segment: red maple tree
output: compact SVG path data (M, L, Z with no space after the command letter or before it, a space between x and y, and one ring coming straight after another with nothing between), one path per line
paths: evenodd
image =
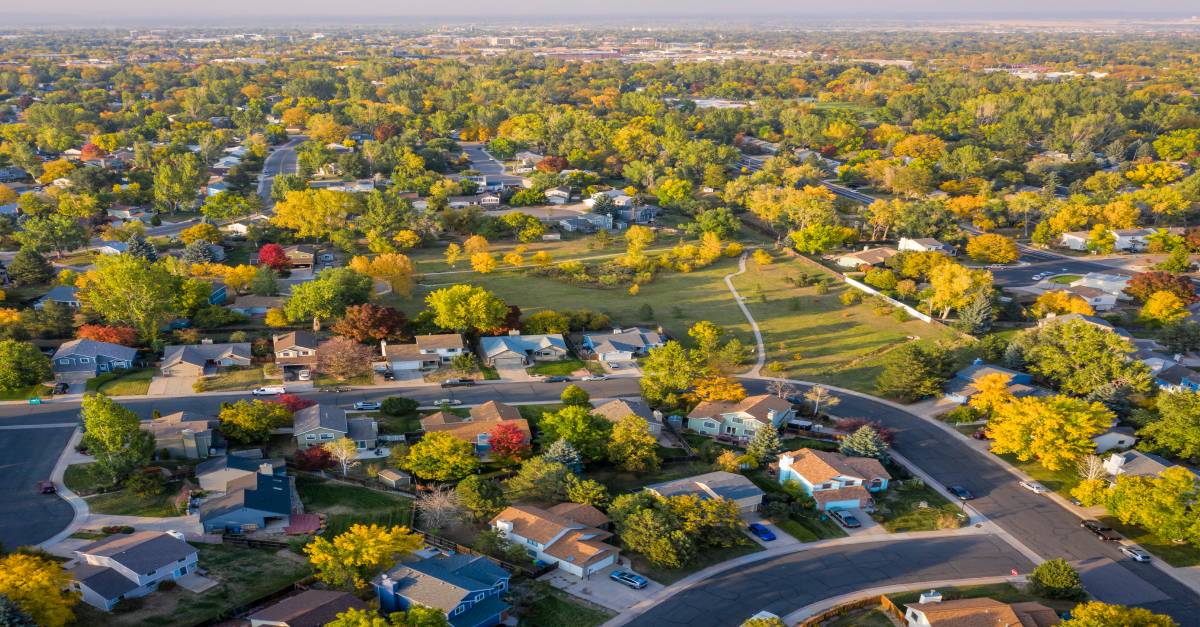
M498 456L511 459L518 459L523 457L530 451L529 440L525 432L512 421L504 421L495 426L489 434L489 443L492 449Z
M302 398L294 394L283 394L267 399L267 402L279 403L288 411L293 413L316 404L313 400Z
M111 326L99 324L84 324L77 331L77 338L117 344L132 347L137 346L137 333L134 328L123 326Z
M297 468L301 470L312 471L324 470L333 467L333 460L329 451L320 446L314 446L305 450L297 451L293 456L293 460Z
M265 265L277 271L288 269L291 264L282 246L274 243L267 243L262 246L258 253L258 261L260 265Z

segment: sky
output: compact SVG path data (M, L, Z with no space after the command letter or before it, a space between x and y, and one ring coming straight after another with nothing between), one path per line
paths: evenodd
M284 21L330 18L342 22L367 23L380 18L446 18L484 22L530 16L549 18L575 17L596 19L647 16L677 16L681 17L778 15L836 17L868 16L893 19L908 16L924 19L932 17L1010 18L1017 17L1098 18L1118 16L1184 17L1200 13L1198 0L966 0L738 0L604 0L599 2L574 0L456 0L452 2L430 2L426 0L151 0L58 0L39 4L28 0L0 0L0 15L56 22L97 17L106 22L126 20L151 22L176 20L224 22L241 17L271 17Z

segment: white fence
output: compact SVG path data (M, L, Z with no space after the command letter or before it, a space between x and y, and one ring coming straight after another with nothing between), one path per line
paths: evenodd
M933 318L927 314L923 313L908 305L883 294L873 288L847 276L842 275L844 282L857 289L864 292L878 297L888 302L896 307L901 308L914 317L928 323L934 322Z

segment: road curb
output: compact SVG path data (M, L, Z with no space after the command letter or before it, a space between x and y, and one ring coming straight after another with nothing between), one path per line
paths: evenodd
M801 621L841 605L860 599L920 589L931 589L951 587L982 585L1001 583L1026 583L1026 576L998 576L996 577L984 577L953 580L941 580L884 586L854 592L834 597L803 607L784 616L783 620L786 625L795 625Z

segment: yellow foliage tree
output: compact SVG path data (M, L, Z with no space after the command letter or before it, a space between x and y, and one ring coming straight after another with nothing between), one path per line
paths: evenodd
M421 243L421 238L419 234L414 231L405 229L398 232L393 236L393 240L400 249L406 250L414 247Z
M552 258L551 254L545 251L538 251L531 256L531 262L540 267L548 267L552 262Z
M644 252L647 246L654 241L654 232L648 228L638 225L633 225L625 232L625 238L627 242L627 247L626 254L623 261L628 266L633 267L641 265L645 261L645 256Z
M447 247L444 254L448 265L455 267L457 262L461 259L463 252L462 247L455 243L451 243Z
M1015 241L1002 235L991 233L987 233L970 239L966 247L966 252L971 258L981 262L990 263L1013 263L1019 258L1020 253Z
M277 328L289 326L289 322L282 308L272 308L266 311L264 321L267 326Z
M931 309L942 309L940 316L944 320L951 310L965 305L977 292L991 288L992 274L984 270L970 270L954 262L933 267L928 273L932 291L928 301Z
M1185 304L1175 293L1167 291L1159 291L1152 293L1139 312L1139 319L1144 323L1155 325L1165 324L1185 318L1188 313Z
M978 409L990 415L1014 398L1008 387L1012 379L1011 375L1000 372L985 374L973 383L977 393L970 398L969 405L973 408Z
M770 253L763 249L756 249L752 256L753 261L759 266L764 266L773 263L773 258Z
M745 388L734 378L722 376L703 377L696 381L691 396L700 401L722 401L735 402L744 399L747 394Z
M353 586L360 589L365 588L371 577L384 568L393 564L399 556L416 551L423 546L423 538L405 527L395 526L389 528L376 525L355 524L331 541L319 536L303 548L317 572L318 579L332 586Z
M187 228L180 232L179 237L184 244L190 244L196 241L203 241L211 243L218 243L222 241L222 235L216 226L206 223L200 223Z
M478 252L471 255L470 259L473 270L481 274L487 274L492 272L497 268L498 263L493 254L489 252Z
M415 274L415 267L408 256L397 253L384 253L371 258L360 256L356 256L351 259L349 266L352 270L387 283L393 291L406 297L411 296Z
M1038 297L1031 309L1032 313L1039 319L1050 314L1061 315L1075 313L1085 315L1091 315L1095 313L1093 307L1082 298L1064 290L1053 290L1044 293Z
M1114 418L1113 413L1099 403L1059 395L1049 398L1027 397L1016 399L999 407L987 424L987 434L992 440L992 451L999 454L1012 453L1021 461L1037 460L1047 470L1057 470L1068 467L1096 450L1092 438L1108 429Z
M242 292L247 289L257 273L257 267L247 264L242 264L237 266L226 267L223 276L225 284L231 289L237 292Z
M39 556L15 553L0 558L0 594L8 598L42 627L61 627L74 621L73 606L79 601L76 594L66 591L72 579L59 564Z
M20 311L13 308L0 308L0 326L7 326L15 324L20 321Z
M516 252L511 252L503 256L503 262L510 266L517 267L524 264L524 259L522 255Z
M473 235L465 241L463 245L463 248L468 255L474 255L481 252L486 252L490 250L490 245L487 239L481 235Z

